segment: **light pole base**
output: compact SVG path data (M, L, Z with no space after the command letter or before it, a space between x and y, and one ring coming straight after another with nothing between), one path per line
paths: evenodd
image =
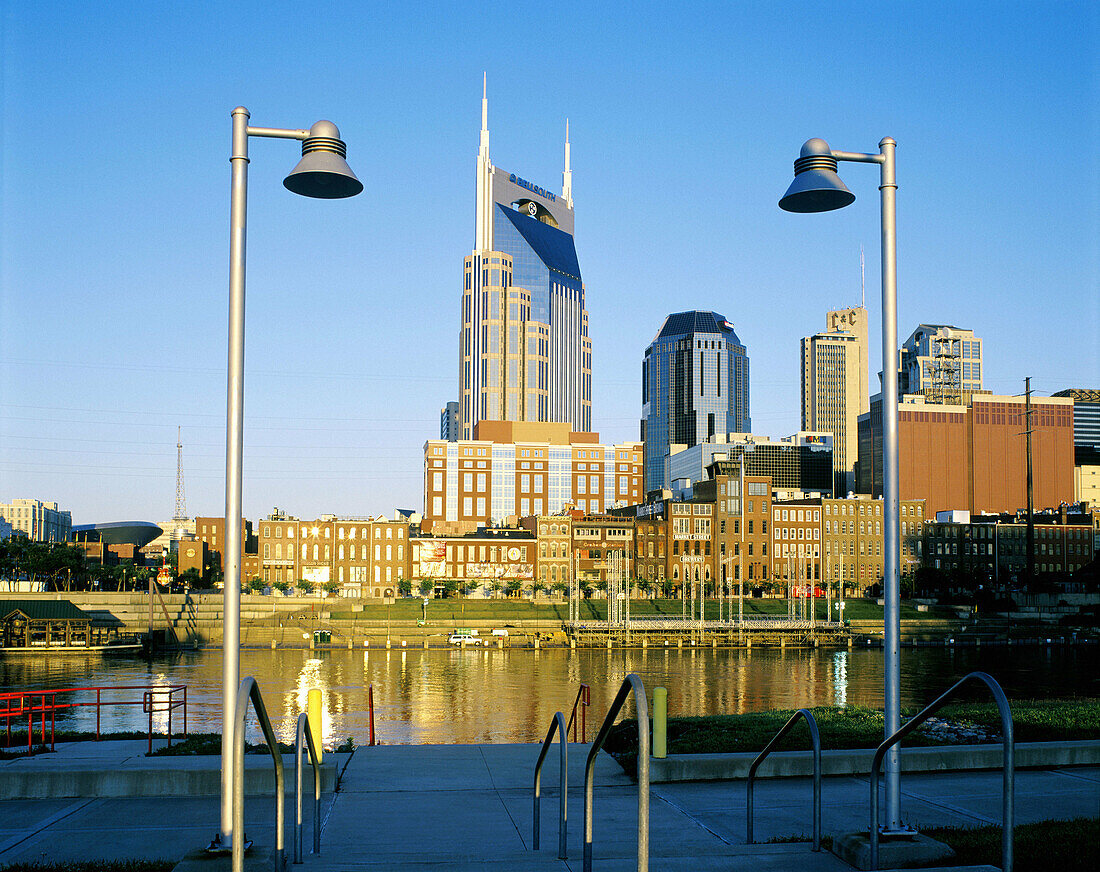
M907 835L888 837L880 833L878 869L894 869L939 865L944 861L954 857L956 853L947 845L920 834L910 829ZM870 870L870 841L867 831L840 835L833 841L832 852L857 870Z
M211 842L202 852L207 855L228 855L232 853L232 843L231 838L223 840L222 833L216 833ZM247 853L253 845L252 841L248 840L246 834L245 838L244 851Z

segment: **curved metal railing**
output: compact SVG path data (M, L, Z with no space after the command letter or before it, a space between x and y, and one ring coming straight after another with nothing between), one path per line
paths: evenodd
M541 769L550 747L555 732L558 732L560 752L560 786L558 859L567 859L567 819L568 749L567 730L562 712L557 711L543 742L534 772L533 825L533 850L538 850L540 845L540 787Z
M871 797L870 810L870 870L878 870L879 826L879 805L878 790L880 765L886 752L943 706L949 699L953 697L961 686L973 678L986 684L993 696L1000 714L1003 744L1002 849L1002 872L1012 872L1013 862L1014 792L1014 749L1012 716L1008 700L998 682L985 672L972 672L962 678L878 746L872 762L870 782Z
M320 756L307 713L303 712L298 717L297 723L295 753L296 811L296 819L294 831L293 862L298 865L303 862L302 815L302 752L307 749L312 767L314 779L313 854L320 854L321 815L321 787Z
M794 726L801 717L805 719L810 732L813 755L813 833L812 840L814 852L821 850L821 748L818 728L813 714L808 709L799 709L777 733L754 760L749 769L747 784L747 844L753 844L753 814L754 780L757 769L777 744Z
M266 711L259 688L252 676L242 679L238 692L234 717L232 803L232 872L243 872L244 853L246 848L244 834L244 755L245 733L244 722L250 698L273 760L275 772L276 813L274 867L277 872L281 872L285 863L284 854L284 793L285 787L283 763L279 745Z
M648 705L644 685L637 674L631 673L622 683L594 740L586 761L585 776L583 866L584 872L592 872L592 855L593 775L595 758L602 747L619 712L629 694L634 692L638 729L637 777L638 781L638 833L637 872L648 872L649 846L649 767L650 745Z

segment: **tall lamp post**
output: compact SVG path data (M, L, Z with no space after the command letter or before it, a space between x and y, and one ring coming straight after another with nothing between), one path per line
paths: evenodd
M810 139L802 146L800 157L794 162L795 178L778 204L784 211L803 213L831 211L851 204L856 199L836 174L838 161L879 164L881 177L882 358L883 365L882 416L884 527L884 647L885 735L892 735L900 727L900 570L898 440L896 255L896 217L895 140L886 136L879 142L879 154L852 153L832 150L821 138ZM897 744L887 752L885 762L886 810L884 832L909 832L900 820L900 784L899 751Z
M319 120L308 130L251 127L248 109L239 106L232 111L230 276L226 434L226 502L224 535L223 616L223 678L220 830L210 848L228 850L232 845L232 757L236 699L239 682L241 537L242 511L243 406L245 286L245 260L248 142L249 137L289 139L302 141L302 159L282 183L291 192L312 198L337 199L358 195L364 188L345 161L346 148L334 123Z

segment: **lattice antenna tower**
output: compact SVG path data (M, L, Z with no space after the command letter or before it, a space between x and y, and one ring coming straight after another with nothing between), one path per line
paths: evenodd
M188 518L186 507L186 500L182 464L182 451L181 428L178 428L177 439L177 465L175 511L173 519L174 527L172 538L177 541L183 538Z

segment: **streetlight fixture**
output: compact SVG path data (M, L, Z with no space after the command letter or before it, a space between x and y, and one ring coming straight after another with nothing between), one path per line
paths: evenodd
M794 163L795 178L778 204L784 211L803 213L831 211L851 204L856 199L837 175L837 161L879 164L880 170L881 213L882 311L882 431L884 526L884 660L885 736L891 736L900 727L900 570L898 446L896 245L896 215L895 140L887 136L879 142L879 154L851 153L832 150L822 138L812 138L803 145L799 157ZM910 832L900 820L900 771L898 746L894 745L887 753L885 763L886 805L884 833Z
M358 195L364 188L345 161L346 147L335 124L320 120L308 130L251 127L248 123L250 112L240 105L232 111L230 275L226 435L226 503L224 535L223 614L223 674L220 829L210 848L228 851L232 846L232 761L236 698L239 684L240 602L242 499L243 411L245 283L245 255L248 149L248 137L290 139L302 141L302 159L284 181L284 186L294 193L313 198L338 199Z

